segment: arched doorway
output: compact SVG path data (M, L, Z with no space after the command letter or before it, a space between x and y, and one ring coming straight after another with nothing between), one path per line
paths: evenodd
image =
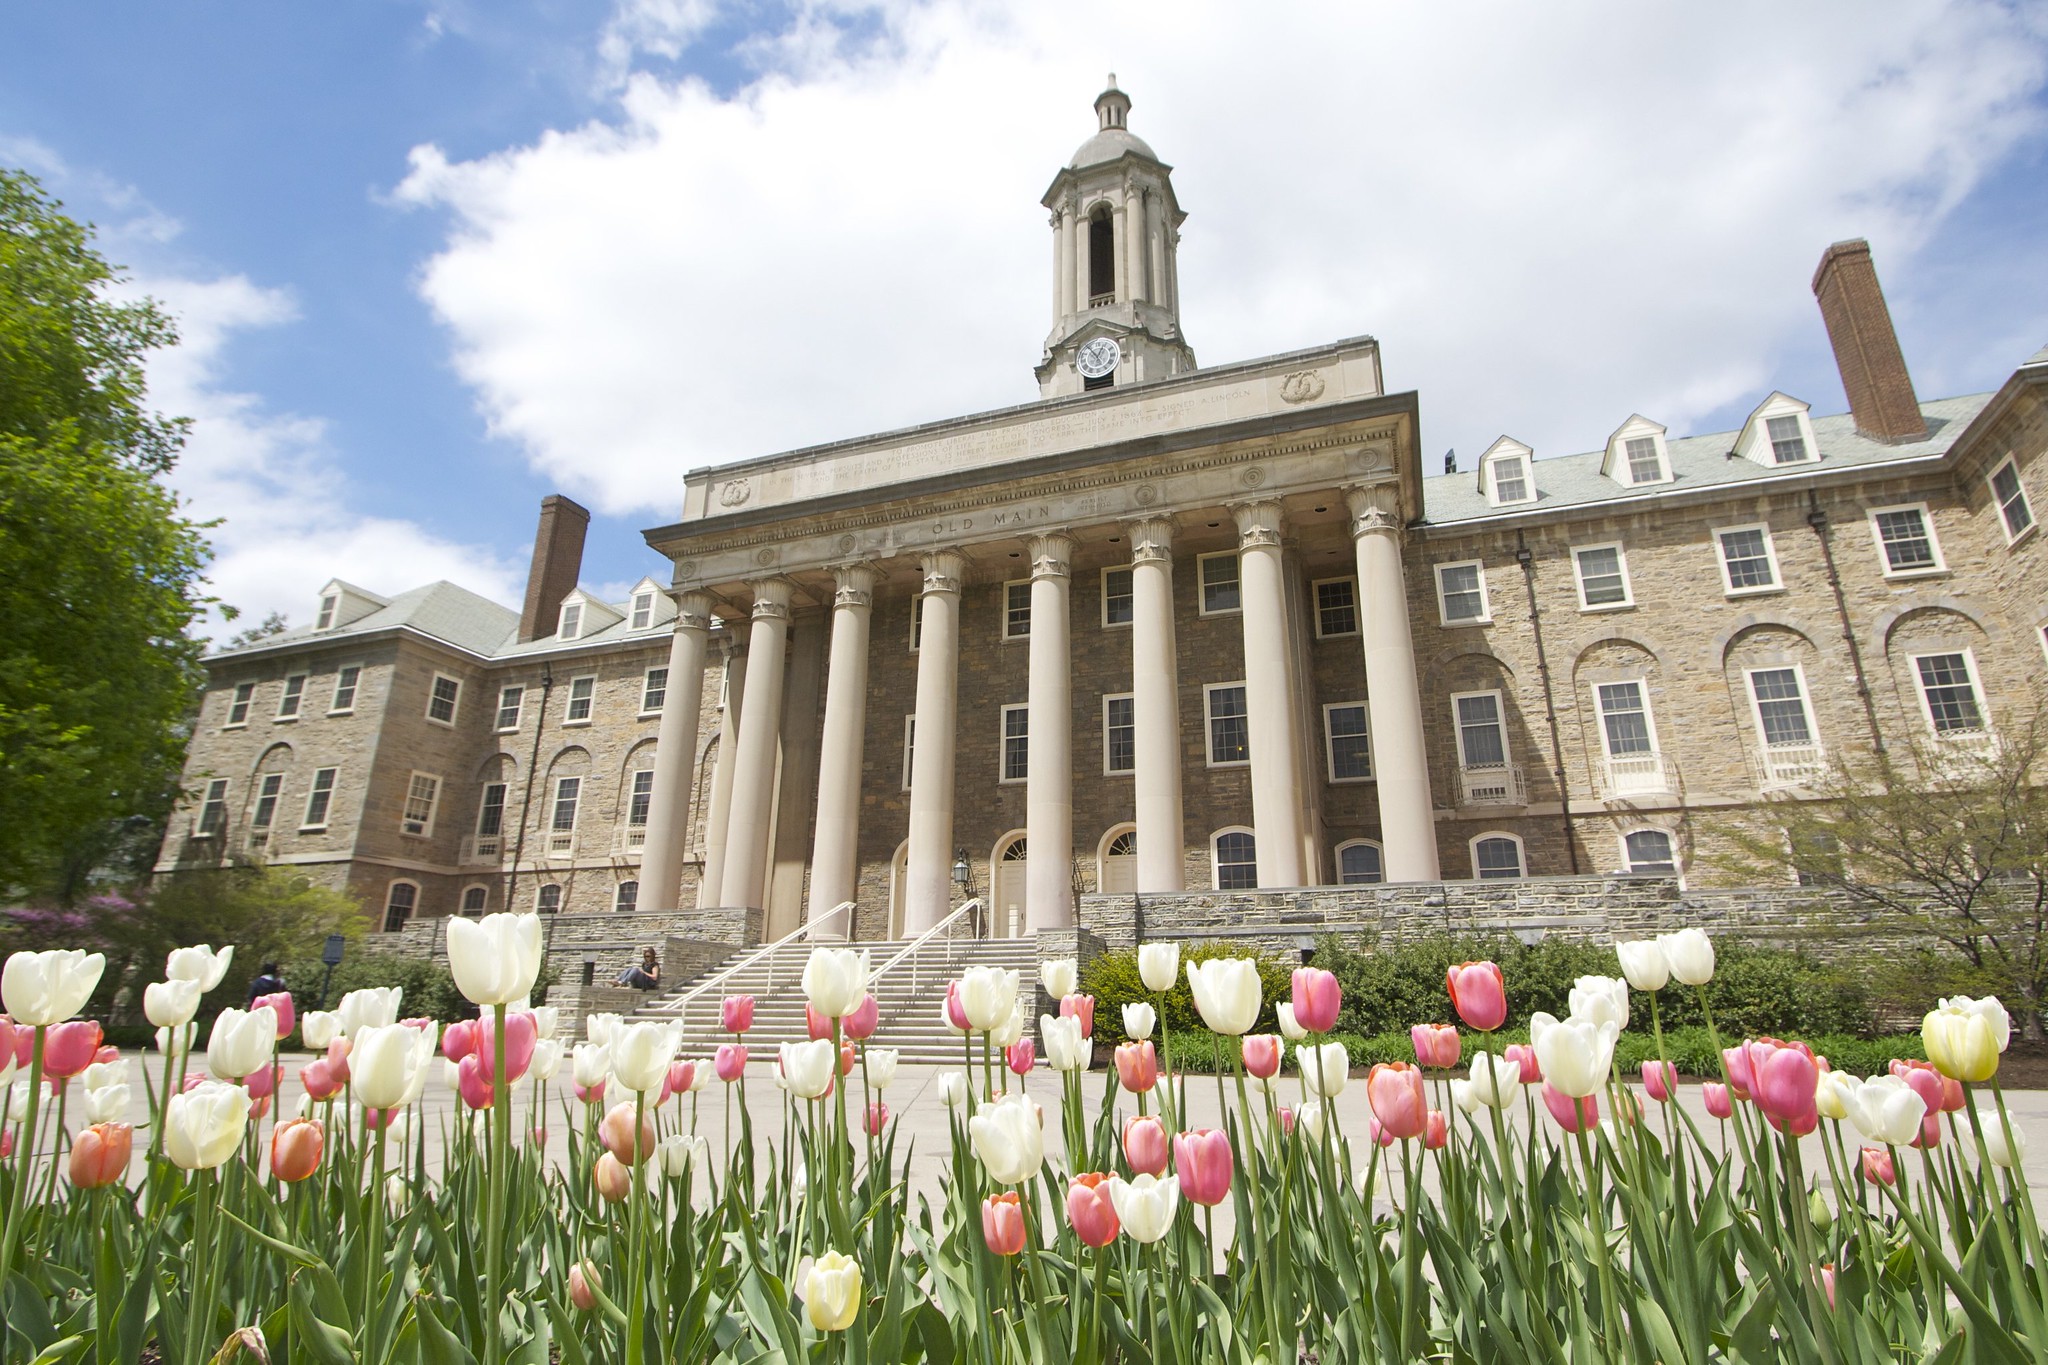
M997 843L991 862L992 868L989 911L990 935L996 937L1015 937L1022 933L1026 918L1026 862L1027 842L1023 832L1012 832Z
M1136 889L1136 829L1134 824L1114 827L1105 837L1098 851L1097 890L1099 894L1133 894Z

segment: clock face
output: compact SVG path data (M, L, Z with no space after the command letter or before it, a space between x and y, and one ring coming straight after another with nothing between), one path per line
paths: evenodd
M1116 368L1120 360L1120 349L1115 341L1106 337L1098 337L1084 344L1077 354L1077 370L1084 378L1095 379L1108 375Z

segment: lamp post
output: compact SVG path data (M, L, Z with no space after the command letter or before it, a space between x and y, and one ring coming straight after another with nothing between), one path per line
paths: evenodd
M958 849L952 867L952 880L964 898L972 900L974 893L973 868L963 847ZM984 918L979 912L972 912L969 916L974 938L982 937L981 928Z
M342 962L345 949L345 939L342 934L327 935L323 948L322 959L324 967L323 979L317 1008L324 1010L334 969Z

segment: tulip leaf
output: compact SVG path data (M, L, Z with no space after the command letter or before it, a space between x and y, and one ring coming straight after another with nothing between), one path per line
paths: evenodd
M57 1365L83 1353L92 1341L91 1334L77 1334L51 1344L33 1358L29 1365Z
M310 1276L299 1276L292 1279L291 1295L296 1314L294 1323L298 1339L306 1344L315 1358L324 1365L355 1365L356 1359L353 1337L345 1330L321 1319L314 1310L315 1293Z

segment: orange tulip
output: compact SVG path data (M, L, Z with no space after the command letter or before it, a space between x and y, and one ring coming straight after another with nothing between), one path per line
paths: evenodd
M273 1129L271 1144L271 1169L278 1179L287 1183L295 1183L311 1176L319 1168L324 1148L324 1134L320 1124L310 1119L294 1118L279 1124Z
M982 1218L985 1241L991 1251L998 1255L1007 1256L1019 1254L1024 1249L1026 1233L1019 1195L1014 1191L1005 1191L984 1199L982 1206Z
M69 1178L74 1187L82 1189L98 1188L116 1183L125 1176L132 1152L132 1126L121 1123L101 1123L86 1128L74 1139L70 1155Z
M597 1299L593 1287L597 1280L596 1266L586 1259L571 1267L568 1276L568 1286L570 1301L579 1311L590 1312L597 1307Z

